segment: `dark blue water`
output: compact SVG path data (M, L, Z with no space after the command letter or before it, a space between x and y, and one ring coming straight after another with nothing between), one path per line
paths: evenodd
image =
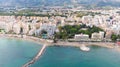
M20 40L10 39L0 38L0 67L22 67L23 63L24 64L33 58L41 48L43 46L38 45L38 44L26 41Z
M45 52L42 56L36 63L31 66L32 67L120 67L120 52L117 51L113 49L110 49L98 47L91 47L91 51L90 52L86 52L80 51L80 49L79 48L67 47L48 47Z

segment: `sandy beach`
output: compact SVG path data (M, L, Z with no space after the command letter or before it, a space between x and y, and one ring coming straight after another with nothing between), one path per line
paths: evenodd
M21 40L31 41L41 45L45 45L43 44L48 45L49 45L53 42L49 42L52 40L47 40L36 37L24 35L23 36L22 38L21 35L9 34L0 34L0 37L3 38L8 38Z
M114 43L109 43L105 42L107 43L99 42L82 42L84 43L80 42L57 42L59 43L54 43L54 45L63 46L67 46L80 47L82 45L88 46L92 46L93 44L93 46L97 46L109 48L114 48Z
M24 40L31 41L37 43L41 45L54 46L69 46L76 47L80 47L81 45L92 46L92 45L97 46L109 48L114 48L115 46L114 47L115 43L109 42L72 42L60 41L56 42L58 43L53 43L53 40L43 39L36 37L24 35L23 36L21 39L21 35L9 34L0 34L0 37L5 38L10 38Z

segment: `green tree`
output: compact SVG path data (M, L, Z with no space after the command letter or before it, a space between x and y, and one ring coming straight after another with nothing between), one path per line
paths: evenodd
M58 29L59 29L58 38L60 39L73 38L75 34L79 34L83 33L84 34L88 34L91 38L91 34L95 32L103 31L101 28L94 26L93 27L87 26L84 24L80 25L66 25L62 27L63 26L59 26ZM84 27L85 29L86 30L83 29Z
M118 37L117 35L113 34L112 34L111 38L113 42L117 41Z
M42 29L41 34L47 34L47 31L45 30L43 30Z

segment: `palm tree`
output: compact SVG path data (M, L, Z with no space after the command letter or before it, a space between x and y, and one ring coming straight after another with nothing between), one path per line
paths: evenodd
M20 30L21 38L23 38L23 28L21 26Z
M53 42L56 43L57 41L57 33L56 32L54 33Z

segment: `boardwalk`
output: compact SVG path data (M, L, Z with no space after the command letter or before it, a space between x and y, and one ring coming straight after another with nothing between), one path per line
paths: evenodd
M37 55L30 61L21 67L28 67L32 64L37 61L44 51L46 47L46 45L43 45L42 49L41 49Z

